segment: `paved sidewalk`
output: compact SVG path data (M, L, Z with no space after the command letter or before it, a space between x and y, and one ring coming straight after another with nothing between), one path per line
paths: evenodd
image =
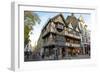
M77 56L68 56L64 58L66 59L86 59L91 57L88 55L79 55Z

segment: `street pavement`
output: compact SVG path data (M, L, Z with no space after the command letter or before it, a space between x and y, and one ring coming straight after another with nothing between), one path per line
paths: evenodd
M76 56L67 56L62 59L68 60L79 59L89 59L91 57L88 55L78 55ZM25 58L25 62L30 61L43 61L41 60L45 61L47 59L42 59L42 57L37 55L38 56L32 56L27 59L28 58ZM57 60L62 60L60 59L54 59ZM49 60L49 59L48 58L48 60ZM53 60L53 59L52 58L52 60Z
M63 59L87 59L91 57L88 55L78 55L76 56L68 56Z

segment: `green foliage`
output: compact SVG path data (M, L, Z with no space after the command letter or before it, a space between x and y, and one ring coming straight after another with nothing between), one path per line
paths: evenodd
M24 11L24 46L28 44L30 40L29 37L30 37L29 33L33 30L33 26L37 24L35 23L40 23L40 19L38 15L35 13L31 11Z

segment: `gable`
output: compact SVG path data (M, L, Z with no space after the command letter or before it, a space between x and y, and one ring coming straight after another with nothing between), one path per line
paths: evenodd
M65 21L63 15L60 14L60 15L54 17L53 20L54 22L58 22L64 24L65 26Z
M78 24L78 19L74 16L68 16L66 19L66 24L69 25L71 23L72 26L74 30L75 30Z

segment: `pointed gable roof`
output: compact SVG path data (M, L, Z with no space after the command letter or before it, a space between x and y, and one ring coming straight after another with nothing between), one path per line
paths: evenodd
M79 19L76 18L72 12L71 16L68 16L66 19L66 23L69 27L71 23L72 26L74 28L72 29L78 32L80 32L79 25Z
M66 23L67 25L71 23L71 24L73 28L73 29L77 29L76 28L78 25L78 19L74 16L73 12L72 15L67 17L66 19Z
M52 18L53 22L57 22L61 23L65 25L66 23L63 15L61 14L63 13L61 13L57 15Z
M80 17L78 19L79 21L84 23L84 20L82 15L80 15Z
M82 15L80 15L79 19L78 17L79 24L80 22L79 27L80 31L83 30L84 30L84 26L86 25L84 19Z

